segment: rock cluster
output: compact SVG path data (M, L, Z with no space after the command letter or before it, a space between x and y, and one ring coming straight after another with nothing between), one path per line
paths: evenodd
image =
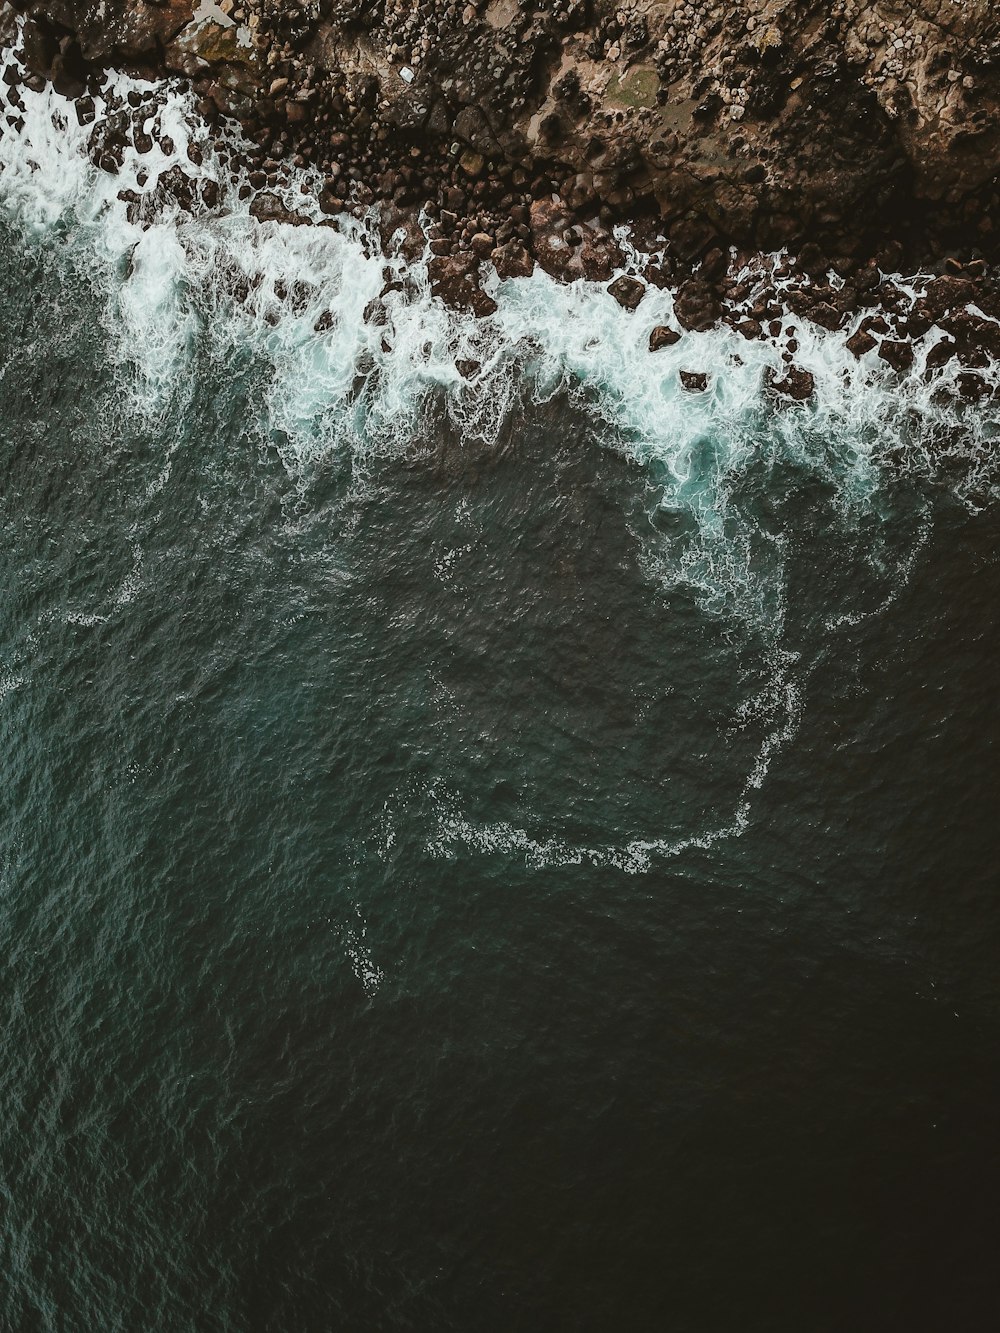
M624 261L613 227L626 221L639 248L655 255L643 278L620 276L610 290L626 309L641 310L644 281L676 287L679 325L704 330L726 317L747 337L774 336L782 304L830 329L862 314L851 348L903 369L910 340L945 324L956 356L974 360L970 341L992 339L990 319L975 331L931 293L913 308L883 284L881 271L928 269L943 282L971 284L984 313L994 299L985 275L1000 254L998 171L1000 142L1000 12L987 0L572 0L540 6L515 0L13 0L25 17L24 50L32 78L47 78L82 107L105 66L176 75L191 81L206 116L235 116L251 142L248 165L258 217L288 214L274 193L288 165L317 167L325 179L319 204L330 215L380 202L386 237L422 249L417 217L429 220L432 283L445 299L481 314L491 309L478 277L488 263L504 277L530 273L536 262L558 278L610 282ZM750 256L784 249L796 255L776 292L743 295L735 277ZM114 133L105 130L94 156L108 170L115 166ZM804 382L789 374L782 383L792 397L801 396ZM7 89L8 119L17 117L16 87Z

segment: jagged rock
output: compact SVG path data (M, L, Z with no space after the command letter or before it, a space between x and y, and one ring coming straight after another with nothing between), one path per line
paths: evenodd
M885 338L879 348L879 357L897 371L904 372L910 369L914 360L913 348L909 342Z
M703 392L707 390L709 378L707 374L702 372L691 372L684 370L680 370L679 377L682 385L685 390L691 392Z
M1000 138L1000 25L993 0L914 0L819 7L782 0L715 0L625 7L609 3L527 6L505 0L455 11L427 2L416 7L343 1L202 6L195 0L16 0L24 16L28 68L73 95L105 65L184 75L201 104L235 112L266 154L345 173L325 194L324 212L378 200L416 214L426 201L456 213L463 246L475 235L493 238L492 254L516 241L556 277L610 282L622 260L600 234L627 217L668 241L671 277L700 272L678 295L677 314L685 329L710 329L720 318L731 247L799 250L798 275L840 272L830 256L851 260L850 284L799 291L796 312L834 330L862 304L894 309L910 337L969 304L983 276L966 261L981 249L1000 256L995 180ZM934 280L919 311L883 283L873 257L892 273L905 253L891 229L906 212L920 222L907 233L909 271L952 259L947 276ZM747 337L772 316L758 312L736 327Z
M48 25L54 24L76 36L83 59L90 63L112 63L117 60L139 60L158 53L192 20L197 0L164 0L154 5L131 0L46 0L43 5L24 7L39 14Z
M941 368L958 354L958 346L954 339L945 338L938 341L930 350L927 357L926 365L929 370Z
M681 334L675 330L661 325L654 327L650 334L649 343L649 351L654 352L676 344L681 341Z
M717 294L707 283L698 278L692 278L680 286L675 298L675 313L682 326L691 331L708 331L718 323L722 314L722 306Z
M788 364L783 380L778 379L774 371L769 368L766 379L769 389L778 396L798 402L804 402L813 397L815 392L815 380L813 374L793 364Z
M635 311L645 295L646 289L645 284L638 279L627 275L623 275L611 283L607 289L621 307L629 311Z
M936 320L951 311L966 305L975 299L975 286L970 280L947 275L938 278L930 283L924 296L923 301L932 318Z
M851 352L854 357L859 358L865 355L877 346L877 340L868 332L862 328L857 331L846 343L847 350Z
M308 220L305 216L288 209L276 194L270 192L266 192L256 196L251 202L249 209L251 215L261 223L272 222L295 226L307 224Z
M478 263L471 254L447 257L435 257L427 264L432 293L454 309L470 311L480 318L487 317L497 311L497 304L478 286Z
M963 372L956 378L960 394L966 401L977 402L990 395L990 390L985 380L980 375L970 372Z
M521 277L530 277L534 270L534 259L524 247L516 242L510 241L505 246L496 248L492 253L492 262L501 279Z
M584 276L587 280L597 282L608 282L622 262L622 256L618 247L606 239L585 239L581 248L580 257Z
M844 321L844 315L827 302L821 302L808 309L807 314L809 319L814 323L831 331L840 329Z
M475 178L481 175L485 167L485 160L482 154L469 148L459 156L459 165L466 175Z

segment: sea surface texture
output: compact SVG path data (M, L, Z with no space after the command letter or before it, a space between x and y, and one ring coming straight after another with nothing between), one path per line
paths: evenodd
M497 316L476 325L431 300L424 265L394 258L386 324L360 318L386 278L365 224L294 228L253 222L208 148L200 172L224 183L220 208L193 218L167 202L143 229L116 194L158 179L202 132L173 92L159 114L172 142L110 177L90 166L59 98L25 92L25 126L0 140L0 1321L9 1333L308 1333L669 1330L673 1333L995 1330L998 1321L1000 825L997 797L1000 450L995 407L950 407L918 362L909 378L845 353L842 336L803 326L799 361L817 377L814 403L782 406L762 386L777 351L720 330L650 355L649 327L672 319L669 292L628 315L598 286L559 287L544 275L496 286ZM680 368L711 375L704 395L681 389Z

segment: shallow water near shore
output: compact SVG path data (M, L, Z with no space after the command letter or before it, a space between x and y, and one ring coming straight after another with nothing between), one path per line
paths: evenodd
M238 206L195 220L169 211L146 231L129 223L111 182L50 126L54 102L28 96L25 131L0 143L2 586L0 605L2 1056L0 1063L0 1325L16 1330L690 1329L993 1328L1000 954L994 669L1000 647L996 422L988 409L944 412L918 374L903 383L847 357L837 336L804 332L801 359L818 377L815 405L780 409L761 389L770 348L707 334L650 357L648 324L671 317L669 292L637 321L596 287L560 288L544 276L503 287L493 322L465 323L431 300L421 264L392 263L410 290L389 296L390 323L372 329L360 316L385 279L364 229L258 228ZM163 114L180 153L190 126L176 97ZM678 368L711 371L710 393L685 394ZM471 385L455 367L468 357L482 364Z

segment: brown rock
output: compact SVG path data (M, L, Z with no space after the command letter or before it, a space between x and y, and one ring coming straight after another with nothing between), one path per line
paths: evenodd
M645 284L638 279L627 275L622 275L609 285L607 289L621 307L629 311L634 311L641 302L646 292Z
M783 379L777 379L773 370L769 369L766 379L768 386L776 395L798 402L803 402L813 397L815 390L815 380L813 374L791 363L787 368Z
M276 194L269 192L265 192L257 195L252 201L249 207L250 214L261 223L274 222L289 225L304 225L308 222L307 218L288 209Z
M958 386L960 394L966 401L977 402L989 395L989 387L981 376L972 372L963 372L958 377Z
M481 175L485 166L485 160L481 154L472 149L468 149L459 156L459 166L469 176L475 178Z
M623 263L623 258L617 246L610 242L601 240L591 241L585 239L580 254L584 275L588 280L598 282L609 282L615 271Z
M535 267L534 259L524 247L515 241L510 241L505 246L494 249L491 258L498 275L503 279L522 277L530 277Z
M497 311L497 305L479 286L477 280L477 261L472 255L458 255L447 257L434 257L428 263L428 272L432 293L453 309L470 311L478 317L487 317Z
M708 386L708 374L700 372L692 372L681 370L679 375L683 388L690 392L704 392Z
M659 325L652 329L649 340L649 351L654 352L666 347L676 345L681 339L681 334L667 326Z
M970 280L953 276L944 276L936 279L930 283L923 299L932 317L938 319L950 311L966 305L975 299L976 291L975 285Z
M807 317L815 324L832 331L840 329L844 320L844 315L827 302L820 302L806 311Z
M927 357L926 365L929 370L938 369L944 366L957 354L958 348L956 341L949 338L943 338L934 345L930 350Z
M741 321L735 326L737 331L748 341L760 340L763 336L763 330L761 325L756 319L746 319Z
M679 288L675 298L675 314L683 327L692 331L706 331L715 327L722 315L722 306L716 293L705 281L692 277Z
M910 342L885 338L879 348L879 357L897 371L902 372L909 370L913 363L914 355Z
M863 329L859 329L846 343L846 347L856 358L860 358L875 348L878 341L869 333Z

